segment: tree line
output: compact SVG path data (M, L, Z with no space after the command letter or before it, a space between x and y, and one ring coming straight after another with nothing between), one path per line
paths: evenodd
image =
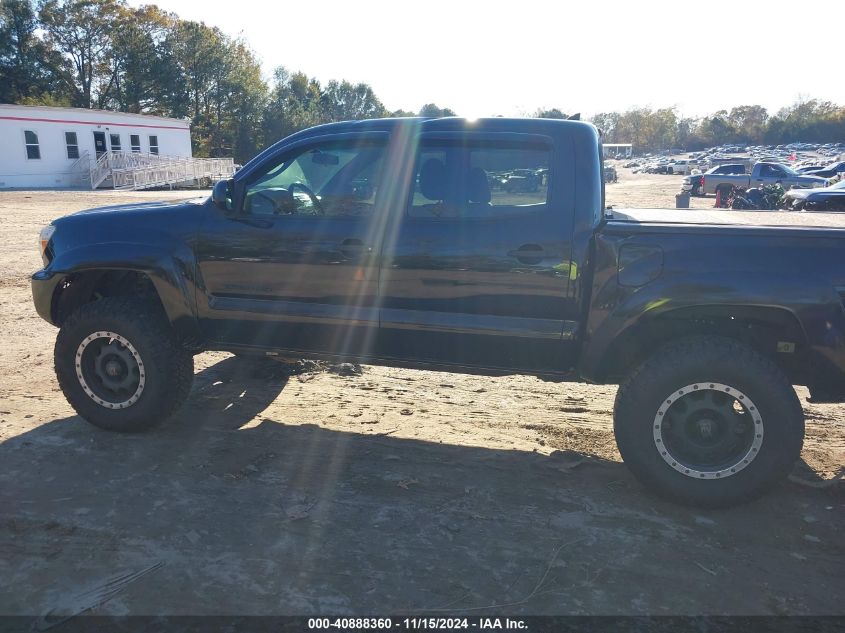
M107 109L191 119L194 153L198 156L234 156L239 163L247 160L263 147L304 127L332 121L389 116L452 116L454 111L429 103L416 112L387 110L370 85L335 79L323 84L316 79L280 66L266 82L258 60L244 39L229 37L216 27L183 19L152 4L133 9L122 0L29 0L0 0L0 102L30 105L49 105ZM602 131L605 142L633 143L638 151L678 147L692 149L722 143L784 143L794 141L845 141L845 108L828 102L802 101L771 115L761 106L741 106L698 119L681 117L673 108L656 109L642 108L597 114L590 118ZM534 116L568 118L558 109L535 111Z
M653 150L673 148L692 150L723 144L759 145L764 144L784 144L794 142L845 142L845 107L827 101L801 100L772 114L760 105L737 106L729 110L721 110L702 118L688 118L680 116L673 108L654 109L638 108L621 113L617 112L598 113L591 120L602 132L606 143L632 143L637 150Z
M827 101L801 100L772 114L760 105L738 106L728 110L720 110L708 116L697 118L682 117L674 108L636 108L621 112L606 112L593 115L588 119L601 130L604 143L632 143L636 151L652 151L674 148L693 150L727 144L756 145L775 145L796 142L845 142L845 108ZM558 109L539 109L533 115L548 118L571 118Z

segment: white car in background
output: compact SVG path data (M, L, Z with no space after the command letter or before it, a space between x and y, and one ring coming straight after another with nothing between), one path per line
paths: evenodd
M676 160L670 163L667 167L667 173L671 174L688 175L695 169L699 168L699 161L682 159L680 160Z

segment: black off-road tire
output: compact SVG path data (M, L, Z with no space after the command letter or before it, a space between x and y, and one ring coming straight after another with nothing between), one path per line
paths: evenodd
M696 336L666 345L637 368L619 388L614 407L614 429L619 450L627 467L645 486L667 499L684 504L711 508L732 506L757 498L787 476L801 452L804 433L804 417L800 403L790 382L774 362L739 341L716 336ZM706 390L714 384L729 386L755 404L764 431L760 445L747 465L738 464L736 473L722 472L726 476L706 475L699 479L684 473L683 467L672 467L672 454L667 460L656 439L662 431L655 432L661 409L668 411L666 403L683 389L696 384Z
M137 432L149 429L163 422L181 406L189 395L193 378L193 355L179 344L163 314L140 299L116 297L102 299L82 306L66 319L58 334L54 350L55 369L59 384L67 400L79 415L95 426L111 431ZM83 341L97 332L111 332L122 336L134 347L143 363L144 386L136 401L124 408L111 408L96 401L96 395L88 395L77 373L77 354Z

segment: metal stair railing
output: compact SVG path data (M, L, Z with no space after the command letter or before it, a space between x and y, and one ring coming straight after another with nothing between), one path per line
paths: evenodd
M104 181L109 177L111 170L109 162L109 152L104 152L98 157L89 172L90 176L91 189L94 190Z
M229 178L234 172L234 162L232 158L203 158L181 157L133 152L121 151L117 152L105 152L100 156L91 172L91 184L93 189L103 183L107 178L111 177L114 189L141 189L178 184L185 182L198 181L205 178L214 179Z
M84 150L70 167L68 172L72 175L74 183L80 186L84 186L90 180L91 164L89 153L87 150Z

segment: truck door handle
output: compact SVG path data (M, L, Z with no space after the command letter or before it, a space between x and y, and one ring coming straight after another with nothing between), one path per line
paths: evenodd
M531 265L539 264L545 257L545 253L542 247L536 244L524 244L515 251L512 251L509 255L516 258L520 262L524 264Z
M364 250L363 242L359 239L353 238L347 238L340 243L339 247L339 251L346 256L353 256L361 254Z

